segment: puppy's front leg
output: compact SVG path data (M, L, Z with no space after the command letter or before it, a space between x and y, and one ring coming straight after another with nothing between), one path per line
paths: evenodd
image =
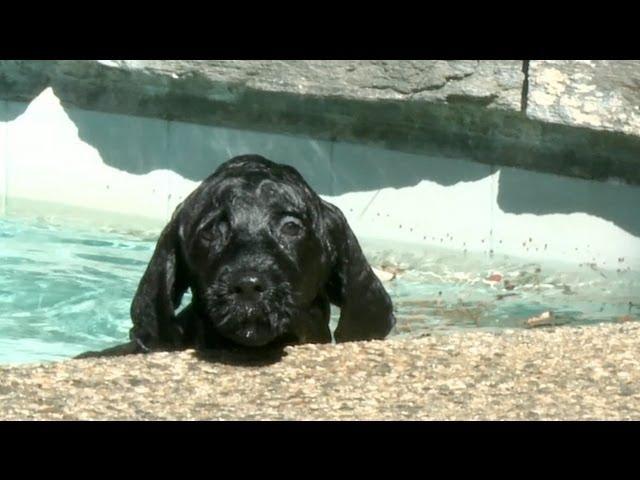
M332 339L331 331L329 327L330 315L330 307L329 300L324 296L319 296L309 308L305 312L301 312L295 319L292 325L292 329L294 334L300 343L331 343Z
M122 356L126 355L143 353L147 353L149 350L142 345L134 341L130 341L130 342L98 351L87 351L72 358L77 359Z

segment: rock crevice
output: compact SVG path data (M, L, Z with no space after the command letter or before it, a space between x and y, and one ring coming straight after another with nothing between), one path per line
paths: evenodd
M522 89L521 112L526 116L527 110L528 95L529 83L529 60L523 60L523 74L524 76Z

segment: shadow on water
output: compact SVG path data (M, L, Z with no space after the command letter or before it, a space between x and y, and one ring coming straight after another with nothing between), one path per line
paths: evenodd
M257 153L276 161L295 166L319 194L330 195L413 186L426 179L446 187L461 182L478 181L491 175L497 167L463 159L438 157L387 150L368 146L228 128L222 128L121 115L98 113L65 107L66 112L78 128L81 139L98 149L106 164L134 174L144 174L156 169L169 169L191 180L200 181L226 160L240 154ZM640 235L640 216L633 206L640 204L640 188L628 185L588 181L508 167L501 167L497 204L505 213L542 215L581 212L609 220L633 235Z
M28 106L28 103L23 103L4 101L0 101L0 122L7 122L12 121L24 113Z
M397 188L412 186L423 180L429 180L447 186L462 181L476 181L491 174L491 166L450 158L436 158L345 143L338 143L295 136L227 128L223 128L112 114L97 113L66 107L66 112L78 128L80 138L97 149L106 164L133 174L145 174L156 169L170 169L190 180L199 181L206 177L222 163L234 156L247 153L257 153L276 161L296 167L318 193L325 195L338 195L349 192L373 190L390 187Z
M498 204L504 212L518 214L566 214L580 212L591 214L611 221L621 228L636 236L640 235L640 214L637 208L640 203L640 188L624 184L598 183L569 178L543 174L512 168L502 168L499 181Z
M318 193L331 196L352 192L373 191L383 188L399 188L413 186L424 180L447 186L462 182L478 181L491 175L497 167L463 159L427 156L346 143L228 128L223 128L126 115L93 112L63 105L65 111L77 127L81 139L97 149L106 164L133 174L145 174L157 169L171 170L190 180L201 181L223 162L234 156L246 153L258 153L274 160L295 166ZM502 166L498 191L498 205L505 213L542 215L581 212L608 220L633 235L640 236L640 216L634 206L640 204L640 187L627 185L587 181ZM24 112L28 103L1 101L0 106L0 121L12 121Z

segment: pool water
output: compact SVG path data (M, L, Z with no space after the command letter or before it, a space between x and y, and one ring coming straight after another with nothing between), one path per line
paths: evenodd
M85 351L106 348L127 340L130 326L129 307L136 288L155 246L156 234L127 233L110 229L67 224L50 219L24 218L0 218L0 363L18 363L61 360ZM535 264L506 258L475 256L440 249L420 248L412 251L363 242L365 251L373 266L396 272L396 278L384 284L393 298L398 324L392 335L407 337L466 329L527 328L526 319L552 310L556 325L623 321L640 318L640 274L629 270L603 271L591 265L578 266ZM335 327L338 311L334 309L331 323Z

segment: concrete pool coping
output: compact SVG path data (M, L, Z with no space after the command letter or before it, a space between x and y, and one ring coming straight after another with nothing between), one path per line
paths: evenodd
M307 345L287 348L284 356L265 360L247 357L237 353L213 352L203 356L191 351L105 359L72 360L53 363L15 366L0 366L0 418L7 420L31 419L70 420L500 420L640 420L640 323L632 322L576 327L560 327L529 330L506 330L500 333L469 332L427 336L419 339L360 342L337 345Z

